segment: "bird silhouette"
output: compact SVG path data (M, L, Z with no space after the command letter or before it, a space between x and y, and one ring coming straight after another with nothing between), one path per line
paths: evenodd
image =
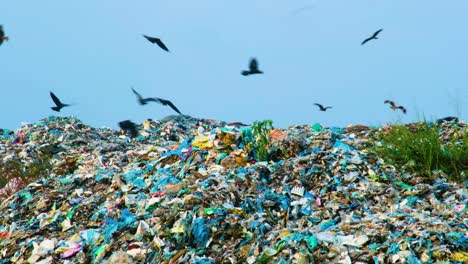
M165 44L158 38L148 36L144 35L143 35L148 41L154 44L155 43L162 49L168 52L169 52L169 50Z
M322 105L317 103L313 104L319 107L319 111L325 111L330 108L333 108L330 106L325 107Z
M61 112L59 111L64 107L70 106L70 104L63 104L53 92L50 92L50 95L53 101L56 105L56 106L50 108L53 110L57 112Z
M370 40L377 39L378 39L377 37L380 32L384 30L383 29L379 29L379 30L375 32L372 36L364 40L361 44L362 45L363 45L370 41Z
M159 102L154 98L143 98L139 93L135 91L133 87L131 88L133 92L137 97L137 99L140 105L144 105L148 103L149 102Z
M245 76L255 74L263 74L263 72L258 69L258 63L256 59L254 58L253 57L250 61L249 66L249 70L245 70L240 73Z
M165 106L169 106L170 107L179 114L182 114L178 108L170 101L165 99L154 97L156 98L144 98L137 92L132 88L133 93L137 96L137 99L140 104L143 105L147 104L149 102L154 102L159 103Z
M119 126L123 131L128 132L130 133L131 137L136 137L138 136L138 132L136 126L136 124L129 120L125 120L118 123Z
M9 39L9 37L7 36L5 36L5 31L4 33L3 27L4 26L0 25L0 44L1 46L4 41L8 41Z
M153 98L156 99L158 103L162 104L162 105L171 107L173 110L179 114L182 114L172 102L168 100L160 98Z
M402 106L397 106L394 102L389 100L385 100L384 103L386 103L390 104L391 109L395 111L396 109L400 109L405 115L407 111L405 110L407 109Z

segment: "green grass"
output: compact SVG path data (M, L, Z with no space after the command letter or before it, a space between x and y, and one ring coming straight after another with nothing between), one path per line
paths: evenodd
M270 145L270 137L269 139L270 132L273 128L273 120L265 120L263 121L254 121L252 127L253 134L255 138L255 142L253 143L253 147L255 151L255 158L259 161L266 161L268 158L268 152Z
M468 148L466 147L468 142L468 132L466 128L453 127L454 133L448 138L442 139L439 134L439 126L426 122L421 122L414 126L396 125L392 126L389 131L380 131L375 135L373 147L370 149L373 151L387 162L396 165L423 176L430 178L435 170L439 170L445 173L449 180L462 181L467 181L468 165Z

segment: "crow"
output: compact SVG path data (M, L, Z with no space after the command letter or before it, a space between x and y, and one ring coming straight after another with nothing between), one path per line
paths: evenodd
M179 114L182 114L173 103L168 100L160 98L144 98L137 92L132 88L133 93L137 96L138 102L142 105L144 105L148 103L149 102L154 102L159 103L163 105L171 107L171 108Z
M8 41L9 39L9 37L7 36L5 36L5 31L4 33L3 27L4 26L0 25L0 45L2 45L3 41Z
M53 92L50 92L50 95L53 101L56 105L56 106L50 108L53 110L57 112L61 112L59 111L64 107L70 106L70 104L63 104Z
M119 127L126 132L129 132L131 136L132 137L136 137L138 136L138 132L136 126L136 124L129 120L125 120L118 123Z
M179 114L182 114L172 102L168 100L160 98L153 98L157 100L157 102L165 106L169 106L170 107Z
M377 37L380 32L384 30L383 29L379 29L381 30L376 31L372 36L364 40L361 44L362 45L366 44L369 41L374 39L378 39Z
M405 115L407 111L403 106L397 106L394 102L389 100L385 100L384 103L386 103L390 104L391 109L393 110L400 109Z
M143 34L144 38L145 38L150 42L154 44L155 43L162 49L168 52L169 52L169 50L165 44L158 38L151 37L144 35Z
M317 103L313 104L319 107L319 111L325 111L330 108L333 108L330 106L325 107L322 105Z
M153 98L143 98L139 93L135 91L133 87L132 88L133 93L137 96L137 99L140 105L144 105L148 103L149 102L157 102L157 100Z
M255 74L263 74L263 72L258 69L258 63L256 59L254 58L253 57L250 61L249 66L249 70L245 70L240 73L245 76Z

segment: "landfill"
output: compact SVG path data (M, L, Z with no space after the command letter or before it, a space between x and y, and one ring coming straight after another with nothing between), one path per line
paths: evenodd
M138 125L137 137L108 128L93 128L72 117L49 117L33 124L25 124L18 131L0 130L0 163L5 164L10 160L20 160L24 171L39 157L47 156L52 167L49 173L28 184L15 177L0 190L0 195L21 184L20 188L0 201L0 263L194 263L198 264L221 263L400 263L468 263L467 183L450 182L437 171L430 182L385 162L369 153L365 147L372 134L387 127L374 128L358 125L343 128L324 127L319 124L295 126L270 131L269 161L258 161L251 142L256 141L251 126L206 119L199 119L180 115L158 120L147 120ZM439 124L442 138L453 137L454 126L467 128L463 122L451 120Z

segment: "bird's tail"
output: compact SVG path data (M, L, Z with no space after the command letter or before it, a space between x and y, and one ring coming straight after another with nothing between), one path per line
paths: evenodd
M245 76L246 76L250 74L250 71L247 71L245 70L240 73Z

